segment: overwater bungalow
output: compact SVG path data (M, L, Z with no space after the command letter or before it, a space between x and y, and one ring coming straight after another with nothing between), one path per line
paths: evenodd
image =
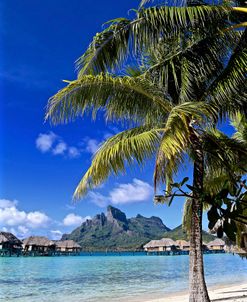
M72 240L65 240L63 241L54 241L54 242L56 246L56 251L68 253L79 253L81 250L82 249L81 246Z
M15 255L19 256L21 252L22 246L22 242L15 236L11 233L7 232L0 232L0 255L3 256L8 256Z
M223 251L225 246L225 242L222 240L218 238L212 241L207 244L207 248L208 250L217 251Z
M55 243L47 238L43 236L31 236L23 240L23 254L26 255L31 255L35 256L36 255L42 255L47 256L45 255L50 255L54 254L55 250Z
M176 242L169 238L163 238L160 240L152 240L145 245L143 246L145 251L150 252L162 252L167 251L169 252L174 251L176 250L178 246Z
M190 249L190 243L188 241L184 240L176 240L176 243L180 250L185 251L189 251Z

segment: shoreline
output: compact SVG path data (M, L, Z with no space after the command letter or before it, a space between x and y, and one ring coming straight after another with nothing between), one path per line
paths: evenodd
M225 302L223 301L232 302L247 302L247 282L245 281L244 283L231 285L229 284L216 285L214 286L208 287L209 294L211 301L212 302ZM156 297L143 300L141 301L148 302L188 302L189 298L188 291L180 291L182 292L172 293L165 296L167 297L162 297L158 298ZM130 302L138 302L138 300L134 300Z
M232 285L223 284L221 285L212 286L208 288L211 302L247 302L247 282L244 283ZM188 291L181 291L168 294L163 292L162 297L155 297L150 294L148 295L138 296L134 297L130 295L119 296L119 298L113 298L113 300L111 296L105 297L103 296L99 299L103 302L121 302L125 301L132 302L188 302L189 298ZM74 296L73 294L69 296L64 295L55 298L55 300L51 297L39 297L39 301L35 298L29 297L25 297L23 300L23 297L12 299L6 299L3 301L13 302L11 301L28 302L44 301L50 302L57 301L66 302L64 301L79 302L83 302L87 301L79 294L80 295L75 294ZM89 299L88 301L98 301L98 299Z
M212 302L247 302L247 279L237 282L230 283L229 280L215 285L211 285L207 287L208 289L210 300ZM131 302L189 302L189 293L187 289L181 289L181 290L159 293L151 293L151 292L140 295L133 295L129 294L124 296L120 296L117 300L113 299L109 296L108 298L102 297L101 300L103 302L122 302L126 301ZM76 300L82 302L85 300L79 300Z

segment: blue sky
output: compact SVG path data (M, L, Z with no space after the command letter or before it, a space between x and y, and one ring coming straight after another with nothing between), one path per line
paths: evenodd
M2 25L0 30L1 42L4 47L1 51L0 80L1 85L0 132L1 164L0 189L0 228L11 230L23 237L32 234L43 234L54 238L64 232L68 232L81 223L85 217L104 211L109 203L121 209L130 217L139 213L146 216L155 215L161 217L166 225L172 228L180 224L183 200L176 200L170 209L166 205L156 207L153 203L152 174L153 163L148 163L145 170L141 171L136 168L117 178L111 177L108 182L75 205L71 203L71 197L80 178L89 166L93 154L102 140L118 131L119 127L113 124L107 125L100 117L94 124L86 117L68 125L52 126L48 123L44 123L44 116L47 100L63 86L62 79L72 80L76 77L74 62L84 51L96 32L101 31L103 23L113 18L126 16L129 9L138 7L138 1L128 0L115 1L111 0L100 1L78 0L34 0L2 0L0 6ZM179 174L179 178L191 174L190 169Z

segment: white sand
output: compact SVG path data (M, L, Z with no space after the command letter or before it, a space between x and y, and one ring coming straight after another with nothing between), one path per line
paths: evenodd
M245 283L246 284L234 285L222 286L209 289L209 294L211 301L212 302L247 302L247 284ZM181 294L176 294L167 296L163 298L148 300L144 302L187 302L189 301L188 297L188 293L179 293Z

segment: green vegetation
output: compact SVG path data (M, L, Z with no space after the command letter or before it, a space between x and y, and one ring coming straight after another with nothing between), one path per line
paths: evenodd
M247 232L247 188L246 181L247 183L246 174L247 164L246 157L241 160L243 161L233 167L229 167L236 173L232 173L231 178L225 174L215 174L213 178L206 177L207 191L206 189L207 194L204 193L204 200L210 207L209 212L208 210L209 229L216 233L221 238L225 234L232 242L236 242L238 246L247 250L247 246L243 240L243 234ZM247 118L239 113L232 117L232 125L235 129L234 138L243 144L243 148L247 149ZM245 168L240 170L239 167Z
M186 233L182 229L182 225L172 230L165 226L160 218L153 216L149 218L144 217L139 214L133 218L127 219L125 214L119 210L111 206L109 206L107 210L107 214L102 213L97 215L91 220L84 222L81 226L77 228L70 234L64 234L62 238L63 240L72 239L81 245L84 251L129 251L142 250L142 246L151 240L156 239L160 239L166 237L175 240L183 239L188 240ZM203 241L208 242L216 238L203 230Z
M182 225L180 225L167 233L166 236L171 239L176 240L182 239L188 241L189 239L189 237L186 231L183 230ZM215 236L214 236L210 234L205 231L202 231L202 241L206 243L207 243L215 239Z
M71 239L79 243L85 251L103 251L107 250L122 251L129 251L142 249L142 245L153 239L160 239L165 236L165 233L171 229L165 226L160 218L156 217L152 217L148 218L138 215L134 218L127 219L124 213L113 207L109 206L107 210L107 216L104 213L96 215L92 220L85 221L81 226L77 228L70 234L63 235L63 240L67 239Z

